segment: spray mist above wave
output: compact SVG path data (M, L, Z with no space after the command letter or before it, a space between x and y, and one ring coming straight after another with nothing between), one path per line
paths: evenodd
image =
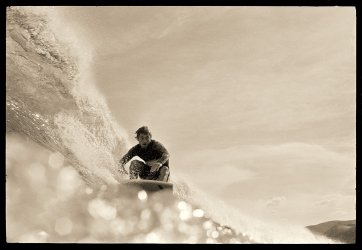
M89 183L114 183L117 174L115 173L117 158L127 150L127 136L113 119L104 100L87 76L85 64L89 63L89 57L81 58L74 54L70 44L60 41L51 25L49 16L35 7L9 7L7 10L6 53L6 131L21 133L48 148L62 153Z
M315 235L305 228L296 225L288 224L277 224L264 221L244 213L242 207L238 209L225 203L211 194L205 192L199 188L198 188L196 183L192 183L187 177L179 173L173 177L174 185L174 195L181 199L186 201L194 206L202 208L214 222L218 223L224 227L230 228L238 234L244 235L250 242L255 243L325 243L332 244L338 242L319 235Z

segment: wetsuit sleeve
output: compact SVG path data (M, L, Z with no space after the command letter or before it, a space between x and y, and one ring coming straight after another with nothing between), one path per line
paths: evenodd
M120 159L119 163L123 166L135 156L136 156L135 151L135 147L133 147Z
M162 164L162 165L166 163L169 158L169 152L167 150L161 143L157 142L155 146L158 151L159 151L162 156L158 159L156 161Z

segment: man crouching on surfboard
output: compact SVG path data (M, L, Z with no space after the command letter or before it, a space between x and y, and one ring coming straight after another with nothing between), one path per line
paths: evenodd
M123 166L134 157L138 156L146 162L144 164L142 161L136 160L132 160L129 168L130 174L130 179L137 179L139 175L140 179L164 181L167 182L169 178L170 173L169 168L169 154L165 147L159 142L155 140L151 140L152 136L147 126L143 126L136 131L136 138L139 143L133 147L123 156L119 162L120 166L119 172L124 173L128 173Z

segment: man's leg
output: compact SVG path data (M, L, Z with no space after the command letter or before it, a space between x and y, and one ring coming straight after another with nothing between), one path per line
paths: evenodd
M146 165L142 162L138 160L133 160L130 165L130 169L129 167L130 173L130 179L137 179L139 175L141 177L143 172Z
M165 166L162 166L159 170L159 174L157 180L159 181L163 181L167 182L170 174L169 167Z

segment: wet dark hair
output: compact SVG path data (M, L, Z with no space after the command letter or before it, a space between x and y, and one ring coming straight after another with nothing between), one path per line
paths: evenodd
M147 126L143 126L141 127L135 132L136 134L136 140L141 133L144 134L149 134L151 138L152 136L152 135Z

